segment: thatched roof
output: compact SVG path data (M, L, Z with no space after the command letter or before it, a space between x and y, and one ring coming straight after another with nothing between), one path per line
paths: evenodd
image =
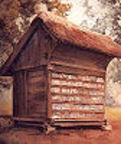
M62 41L71 43L76 45L80 47L84 47L89 49L94 50L105 53L109 55L111 55L121 57L121 45L120 45L115 42L110 38L107 36L94 32L88 31L90 30L85 30L82 28L76 25L71 22L68 21L64 18L62 18L58 16L56 16L52 13L48 12L43 12L34 20L40 19L43 23L48 28L49 32L53 34L53 35L59 39L63 40Z
M0 70L0 75L4 74L9 68L17 56L21 51L23 47L23 46L29 38L34 32L37 26L41 23L45 29L49 34L57 39L62 41L64 43L69 43L79 47L81 49L82 47L87 49L104 53L108 55L119 57L121 57L121 45L118 44L112 40L108 37L97 33L82 29L82 28L68 21L64 18L57 16L50 12L44 11L46 12L41 12L41 14L34 19L29 29L22 38L16 46L16 47L12 54Z

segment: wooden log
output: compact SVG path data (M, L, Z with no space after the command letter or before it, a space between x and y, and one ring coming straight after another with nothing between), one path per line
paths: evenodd
M78 66L80 65L76 66L72 65L74 64L69 65L71 64L65 64L58 62L52 62L52 60L50 64L52 65L50 68L51 71L56 72L61 72L74 74L78 74L87 75L87 74L91 76L91 75L94 76L99 76L104 77L105 73L105 71L93 70L86 68Z

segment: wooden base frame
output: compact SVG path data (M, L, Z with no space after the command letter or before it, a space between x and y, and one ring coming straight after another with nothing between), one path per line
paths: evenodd
M31 127L42 128L42 129L45 134L49 134L50 132L55 131L57 127L62 128L72 128L76 127L89 126L89 127L91 126L95 126L99 127L103 130L112 130L112 129L111 125L106 121L108 120L100 121L54 121L54 122L47 120L42 120L26 118L20 118L14 117L13 119L16 125L21 125Z

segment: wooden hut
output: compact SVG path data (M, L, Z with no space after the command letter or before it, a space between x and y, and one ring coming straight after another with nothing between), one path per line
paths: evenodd
M42 12L32 23L29 29L26 33L22 38L15 48L12 54L0 70L0 75L12 76L14 80L13 101L13 117L15 121L35 124L41 124L45 126L63 126L86 125L102 125L106 124L105 113L105 76L106 68L111 59L115 57L121 57L121 46L114 42L106 36L85 30L84 30L68 21L51 13L47 12Z

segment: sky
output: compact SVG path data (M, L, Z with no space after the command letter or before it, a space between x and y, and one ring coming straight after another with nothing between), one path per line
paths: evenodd
M70 15L66 18L69 18L67 19L78 25L81 23L80 20L83 19L84 9L84 7L82 10L80 3L81 0L62 0L62 2L65 2L73 4L72 5L71 11L67 13Z
M119 37L118 33L121 33L120 30L120 28L116 22L116 18L118 15L116 16L116 10L118 10L118 6L112 4L105 0L106 1L96 0L62 0L62 2L72 3L72 7L71 9L68 13L68 17L67 17L69 21L71 21L76 24L87 29L89 29L96 32L104 34L110 37L114 40L119 39L118 37ZM120 19L121 19L121 16L120 14ZM121 42L120 39L119 42Z
M72 0L68 1L72 3L72 7L70 12L69 13L68 19L78 25L80 25L80 24L84 17L83 17L85 9L85 8L82 9L80 4L80 0L76 0L74 1Z

